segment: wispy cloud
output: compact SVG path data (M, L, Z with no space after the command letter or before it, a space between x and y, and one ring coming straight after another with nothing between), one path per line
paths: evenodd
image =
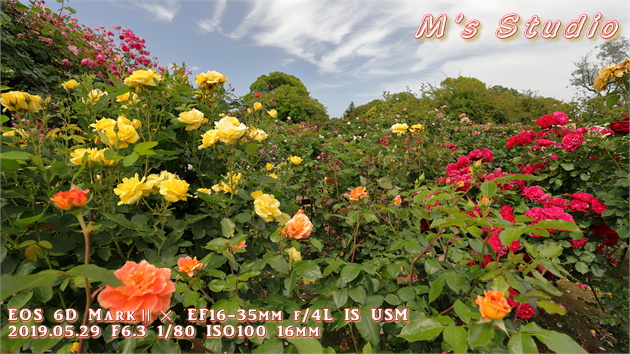
M116 5L124 7L135 7L139 8L153 16L154 20L159 21L172 22L175 17L181 8L180 0L154 0L150 1L131 1L124 3L117 1L111 1Z

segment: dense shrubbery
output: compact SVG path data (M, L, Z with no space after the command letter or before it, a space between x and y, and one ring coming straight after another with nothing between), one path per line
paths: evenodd
M549 103L543 114L531 116L527 122L498 125L471 120L467 112L451 111L405 93L389 95L362 114L338 120L293 124L278 119L283 102L253 93L238 107L223 84L229 79L214 70L196 74L193 85L182 67L171 72L139 69L105 83L85 74L56 82L62 93L43 96L15 91L2 93L2 253L2 351L167 352L466 352L537 352L539 347L557 352L585 352L568 335L544 329L536 320L541 311L560 316L567 311L557 299L556 279L586 280L617 296L601 299L608 312L607 324L627 327L627 282L606 277L625 256L628 245L628 120L613 112L590 127ZM127 327L88 318L88 310L137 311ZM97 338L36 337L65 324L86 326ZM41 318L7 322L8 309L42 309ZM75 309L79 317L72 323L60 322L60 309ZM188 309L212 309L208 319L190 320ZM12 329L24 324L27 337ZM236 337L224 331L230 326L236 329Z

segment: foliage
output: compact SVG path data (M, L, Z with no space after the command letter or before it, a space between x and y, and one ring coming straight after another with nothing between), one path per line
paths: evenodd
M581 57L577 62L573 63L576 68L572 73L571 84L578 88L601 96L603 93L592 87L599 70L605 66L620 62L630 55L630 44L627 38L621 36L613 40L605 42L595 47L596 52L596 61L591 60L593 50ZM608 93L614 89L611 87L604 93Z
M167 71L141 70L104 82L91 75L75 76L78 86L59 80L66 87L41 98L7 91L0 102L4 105L2 145L2 233L0 257L2 268L2 351L69 352L413 352L586 352L569 335L545 329L537 318L541 310L557 317L566 314L553 279L585 279L616 295L624 292L624 285L608 278L628 249L628 138L618 116L606 116L598 128L583 127L549 103L542 117L533 116L525 123L483 124L409 93L386 94L362 115L318 122L286 122L279 119L281 85L246 96L246 107L233 106L226 78L213 70L201 75L197 87L188 81L185 67ZM609 325L628 327L622 314L628 302L618 295L600 299ZM125 321L89 319L90 311L127 308L149 311L149 315ZM447 83L471 89L469 97L478 100L486 86L473 80L455 79ZM49 331L72 332L88 325L89 337L48 336ZM496 94L515 95L509 90L495 87ZM34 104L17 105L16 97Z
M281 72L273 72L268 75L262 75L255 80L250 87L250 92L242 98L244 102L251 102L254 98L254 94L260 94L259 99L260 102L265 102L265 107L269 109L277 109L279 120L286 121L288 116L292 122L307 122L315 124L325 122L329 118L325 108L320 102L310 96L310 94L305 86L297 77Z

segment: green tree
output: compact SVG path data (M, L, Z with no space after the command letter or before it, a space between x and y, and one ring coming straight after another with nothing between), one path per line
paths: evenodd
M601 91L595 90L593 87L594 80L598 73L603 67L617 63L622 62L625 58L630 56L630 43L627 38L622 36L612 41L605 42L597 46L579 59L578 61L573 63L576 68L572 73L571 85L584 90L594 93L599 96L607 94L615 88L611 85L608 89ZM598 50L595 56L595 60L591 59L595 50Z
M262 103L266 109L276 109L278 113L278 119L285 120L291 116L291 121L295 123L305 121L312 122L321 122L329 119L326 109L319 101L312 97L304 84L295 76L281 72L273 72L268 75L262 75L256 79L256 81L250 85L250 92L243 97L243 102L251 102L258 101ZM260 94L260 97L255 97L254 94Z

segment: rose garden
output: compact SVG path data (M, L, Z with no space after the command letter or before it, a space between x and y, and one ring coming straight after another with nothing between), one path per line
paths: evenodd
M595 110L586 103L548 103L542 113L518 122L478 122L471 112L450 112L447 105L423 104L411 93L385 94L378 104L340 119L295 122L286 116L273 92L256 92L235 100L228 79L217 67L191 74L184 65L160 68L133 31L118 27L119 35L103 29L88 30L66 15L53 14L43 6L5 2L2 12L21 20L3 23L3 51L31 38L30 48L60 45L69 55L41 64L27 80L11 80L28 60L3 61L1 174L2 178L2 342L2 352L203 352L396 353L441 352L580 353L595 350L571 337L572 328L548 329L549 320L572 315L560 301L559 281L568 281L591 290L597 300L599 323L626 334L619 347L628 346L628 122L627 111L630 59L603 67L593 83L609 103Z

